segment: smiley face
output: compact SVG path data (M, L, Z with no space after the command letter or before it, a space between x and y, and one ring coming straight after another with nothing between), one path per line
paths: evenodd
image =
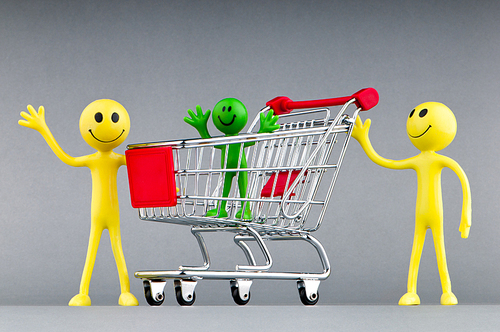
M82 136L87 143L98 151L109 151L121 144L126 138L130 129L130 121L129 116L126 110L122 105L115 101L107 99L101 99L93 102L86 107L83 111L80 118L80 131Z
M428 102L419 105L410 112L407 121L407 134L413 144L421 151L438 151L443 149L451 143L456 135L457 125L455 116L449 108L443 104L435 102Z
M227 135L235 135L239 133L245 126L247 122L248 118L248 114L245 106L238 100L234 98L227 98L222 100L217 103L213 110L212 117L214 125L222 132Z

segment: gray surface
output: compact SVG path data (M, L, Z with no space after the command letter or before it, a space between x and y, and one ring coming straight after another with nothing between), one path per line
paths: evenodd
M0 2L0 147L2 154L0 162L0 305L64 305L77 293L86 253L90 221L90 171L67 166L56 158L38 133L16 125L27 104L45 105L48 125L64 150L74 157L94 152L81 138L77 124L83 108L97 98L112 98L123 104L130 114L132 126L126 144L198 136L195 130L182 122L188 108L211 109L219 99L232 96L243 101L252 114L273 97L283 94L295 100L315 99L346 95L371 85L380 93L380 105L362 117L372 117L371 139L376 150L383 156L400 160L418 153L406 136L405 123L409 111L418 104L431 100L443 102L453 110L458 120L458 135L442 153L458 161L470 178L473 204L473 223L469 239L463 240L458 232L462 191L457 177L448 169L443 172L446 248L453 289L461 304L498 304L500 299L499 270L498 182L498 128L500 37L500 3L496 1L347 1L228 1L4 1ZM378 167L367 159L357 142L351 142L326 221L316 235L329 253L333 269L331 277L320 285L321 304L395 304L405 291L413 233L416 176L413 171L395 171ZM123 167L118 174L124 251L130 276L136 270L169 268L202 262L195 241L186 227L141 222L130 205L126 172ZM103 235L89 293L94 305L116 305L119 293L118 278L107 235ZM252 288L252 305L297 305L298 298L294 282L258 281ZM419 276L419 294L423 304L438 304L441 292L432 242L428 234ZM279 247L274 258L279 267L304 270L320 268L311 250L293 244L293 248ZM214 266L232 268L244 258L228 237L216 235L208 239ZM197 287L197 305L231 305L228 282L205 281ZM132 291L144 306L141 281L131 279ZM165 305L175 305L170 284ZM124 152L124 144L115 151Z
M175 307L138 308L106 307L75 308L67 307L0 307L0 318L2 322L2 329L7 331L121 331L166 330L199 331L329 331L339 332L372 331L374 332L411 331L445 332L450 331L484 332L498 331L500 306L478 306L440 306L401 307L395 306L319 306L313 307L291 306L259 306L237 307L233 306Z

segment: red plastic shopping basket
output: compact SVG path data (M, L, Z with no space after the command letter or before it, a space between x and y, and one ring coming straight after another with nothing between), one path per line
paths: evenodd
M177 202L177 197L174 173L174 167L172 151L172 147L154 147L156 148L134 149L125 151L127 166L132 207L136 208L176 206Z

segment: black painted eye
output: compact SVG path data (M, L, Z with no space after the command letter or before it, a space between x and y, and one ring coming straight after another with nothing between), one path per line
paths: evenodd
M228 112L230 112L232 107L230 105L228 108Z
M224 112L226 108L225 105L224 107L223 105L222 112Z
M114 123L117 123L119 120L119 116L116 112L114 113L113 113L111 118Z
M421 117L423 117L427 114L428 110L426 109L422 109L419 113L419 117L423 118Z
M410 112L409 117L410 119L413 115L415 111L415 109L414 109Z
M95 120L98 124L99 123L103 121L103 117L102 113L99 112L95 114Z

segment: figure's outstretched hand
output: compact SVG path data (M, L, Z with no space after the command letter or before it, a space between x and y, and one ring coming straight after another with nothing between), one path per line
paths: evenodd
M196 114L190 109L189 108L188 113L190 117L184 117L184 121L197 129L197 130L200 134L202 138L210 138L210 135L208 134L207 123L211 113L209 109L204 115L201 106L197 105L196 108Z
M266 116L264 113L260 113L260 126L259 133L270 133L280 128L280 125L277 124L279 117L278 115L274 116L274 112L271 108L270 112L269 110Z
M368 138L368 134L371 123L371 119L367 119L363 125L363 123L360 117L361 116L357 116L355 124L352 131L351 136L360 142Z
M19 120L18 123L20 125L29 128L42 132L46 131L48 128L45 121L45 111L43 106L39 106L38 113L31 104L27 106L29 113L23 111L19 114L26 120Z
M461 222L460 225L459 230L461 233L462 238L468 238L470 230L471 224L471 209L469 208L465 208L462 212Z

